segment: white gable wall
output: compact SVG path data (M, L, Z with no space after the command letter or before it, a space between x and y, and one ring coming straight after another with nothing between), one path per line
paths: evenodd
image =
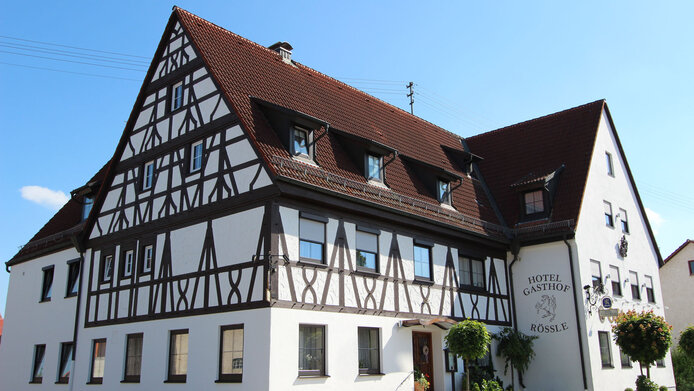
M673 336L674 346L678 343L680 333L687 327L694 324L694 311L692 311L692 298L694 298L694 275L690 274L688 262L694 260L694 243L690 243L666 262L660 270L660 279L662 283L662 293L665 306L665 312L667 321L673 326Z
M611 288L611 279L604 280L610 272L609 265L617 266L619 270L623 297L615 296L614 307L623 310L653 310L661 316L664 312L655 246L648 233L645 220L638 205L635 191L630 182L626 169L626 164L619 152L614 133L610 126L607 114L603 112L597 134L575 236L580 274L581 286L591 284L590 260L600 261L603 279L609 295L614 297ZM635 386L634 382L639 370L636 362L631 369L621 367L618 347L612 341L611 346L613 368L602 368L598 338L598 331L609 331L612 338L611 324L608 320L600 321L596 309L590 316L586 310L582 315L587 319L587 342L589 349L590 375L594 382L594 389L622 389ZM614 218L614 227L606 226L604 212L604 200L612 204L613 217L618 214L620 208L626 210L629 226L629 234L622 233L620 218ZM666 356L666 369L651 368L652 379L660 385L675 386L670 359ZM632 300L629 279L629 271L638 272L641 300ZM653 279L655 304L649 304L644 286L646 275ZM619 255L618 244L623 234L628 242L628 254L624 259ZM607 174L606 152L611 153L614 169L614 177Z

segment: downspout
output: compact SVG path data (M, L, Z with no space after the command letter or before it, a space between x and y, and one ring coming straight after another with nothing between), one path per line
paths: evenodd
M75 376L75 372L77 347L78 337L79 319L82 291L83 293L82 285L84 270L84 249L79 240L74 235L71 239L76 249L79 253L79 266L78 289L76 304L75 318L73 330L73 347L71 368L69 386L70 391L74 390Z
M566 244L569 258L569 262L571 274L571 281L574 288L573 294L575 315L576 317L577 334L581 364L583 387L584 390L587 390L587 385L585 365L585 361L583 349L583 344L581 328L579 314L578 304L578 300L576 299L575 288L576 287L575 280L574 264L571 246L566 237L565 234L563 240L565 244Z
M513 322L513 327L515 331L518 331L517 317L516 314L515 293L513 279L512 268L515 263L519 259L518 256L520 249L520 244L518 238L515 236L511 244L511 251L513 255L513 259L508 268L509 279L510 283L511 299ZM525 387L520 371L518 374L520 386L525 389ZM512 384L513 382L513 370L512 372Z

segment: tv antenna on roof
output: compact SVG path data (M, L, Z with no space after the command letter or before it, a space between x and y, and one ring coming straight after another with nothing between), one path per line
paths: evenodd
M413 114L414 95L413 88L414 85L413 82L409 82L406 86L409 90L409 94L406 96L410 98L410 100L409 105L410 103L411 114Z

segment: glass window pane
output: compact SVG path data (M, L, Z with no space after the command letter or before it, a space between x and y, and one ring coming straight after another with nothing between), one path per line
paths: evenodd
M293 151L295 155L301 154L308 155L307 138L307 132L303 130L298 129L294 128L294 136Z
M427 278L430 278L430 269L429 265L430 257L430 248L414 245L414 256L415 276Z
M459 257L459 261L460 285L471 285L472 283L471 276L471 272L470 259L465 257Z
M484 283L485 279L484 266L484 262L480 260L471 260L472 270L472 286L483 288L485 284Z
M357 250L357 266L363 267L365 268L376 269L376 254L364 251Z

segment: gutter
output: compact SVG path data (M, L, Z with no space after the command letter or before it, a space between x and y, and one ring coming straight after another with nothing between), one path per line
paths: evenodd
M578 301L576 298L575 286L576 288L575 279L574 264L571 246L565 235L562 241L566 244L569 258L569 262L571 274L571 278L572 284L574 288L573 294L574 304L574 309L577 323L576 324L577 336L578 340L580 357L582 374L583 385L583 389L587 391L587 384L583 343L579 314L578 305Z
M511 244L511 251L513 255L513 259L508 268L508 276L510 283L510 287L512 311L513 321L513 330L518 331L518 324L517 322L515 298L512 268L515 262L519 260L518 256L520 249L520 243L516 235ZM518 374L520 386L524 389L525 387L520 371ZM513 371L512 373L512 384L513 382Z
M69 389L72 390L74 389L74 383L76 380L74 375L75 373L76 362L75 357L76 357L78 337L79 319L81 301L82 291L82 285L84 270L84 252L80 250L79 265L78 293L77 295L75 317L73 332L73 341L72 362L71 367L72 365L70 380L70 385Z

